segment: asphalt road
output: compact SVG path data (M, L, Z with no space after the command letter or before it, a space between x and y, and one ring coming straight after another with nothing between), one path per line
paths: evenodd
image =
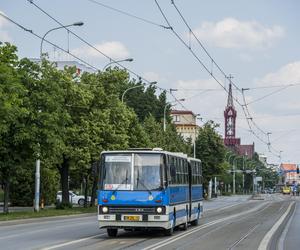
M223 197L204 203L205 214L199 226L190 228L186 231L177 230L172 237L166 237L160 232L126 232L121 230L116 238L108 238L105 230L98 230L97 225L96 215L81 217L64 217L39 220L28 223L19 222L9 223L0 223L0 249L84 249L88 250L95 249L145 249L204 249L208 250L229 249L266 249L270 248L287 249L300 249L289 247L299 246L300 239L293 236L293 232L298 226L294 219L300 217L300 204L295 206L300 200L290 197L274 194L276 195L265 195L263 200L250 200L246 196Z

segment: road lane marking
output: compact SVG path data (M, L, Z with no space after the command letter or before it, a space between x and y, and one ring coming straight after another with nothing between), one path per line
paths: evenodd
M97 238L100 236L106 235L106 233L102 233L104 234L99 234L92 236L84 238L78 239L79 240L70 241L63 243L55 245L48 247L42 248L39 250L49 250L59 248L70 245L82 242L90 239Z
M267 233L262 240L259 245L258 250L267 250L268 245L272 237L276 231L283 222L285 218L286 218L290 211L292 206L295 202L291 202L287 210L273 226Z
M264 203L262 204L259 205L259 206L244 212L243 212L223 218L204 224L201 227L201 225L196 228L192 229L187 232L182 233L169 239L164 240L160 242L153 244L142 249L143 250L147 250L152 249L150 250L155 250L170 244L189 235L216 224L219 223L229 220L233 218L241 216L245 214L251 213L251 212L259 210L259 208L260 208L266 204Z
M297 204L296 202L295 208L293 212L293 213L289 219L289 220L286 226L285 227L285 228L280 237L278 243L278 249L280 250L284 250L284 245L286 236L289 230L289 228L295 214L297 208Z
M213 208L205 209L205 206L204 208L204 212L203 210L204 213L208 211L217 210L217 211L229 208L242 204L244 204L244 202L240 202L236 204L235 204L222 207L217 208Z

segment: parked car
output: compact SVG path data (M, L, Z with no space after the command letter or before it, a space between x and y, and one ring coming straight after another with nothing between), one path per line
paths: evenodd
M69 191L69 202L73 204L77 204L81 206L85 205L84 204L84 200L86 198L82 195L78 195L72 191ZM59 202L63 201L62 200L62 191L58 191L57 194L56 200ZM91 202L91 198L89 195L87 198L87 202L89 203Z

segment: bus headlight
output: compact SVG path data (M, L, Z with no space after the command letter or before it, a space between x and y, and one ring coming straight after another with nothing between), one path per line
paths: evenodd
M157 207L156 210L157 213L162 213L163 209L161 207Z
M108 207L104 207L106 206L102 207L102 212L104 213L108 213Z

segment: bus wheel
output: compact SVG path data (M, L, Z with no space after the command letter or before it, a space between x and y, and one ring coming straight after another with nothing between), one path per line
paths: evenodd
M165 229L164 234L166 236L171 236L173 234L175 225L175 218L173 218L171 227L169 229Z
M183 225L182 223L182 230L186 231L188 228L188 216L186 216L186 221Z
M199 214L198 213L197 219L192 221L191 220L191 225L194 226L198 226L199 224Z
M118 229L112 228L108 228L107 231L108 236L111 237L116 237L117 235Z

